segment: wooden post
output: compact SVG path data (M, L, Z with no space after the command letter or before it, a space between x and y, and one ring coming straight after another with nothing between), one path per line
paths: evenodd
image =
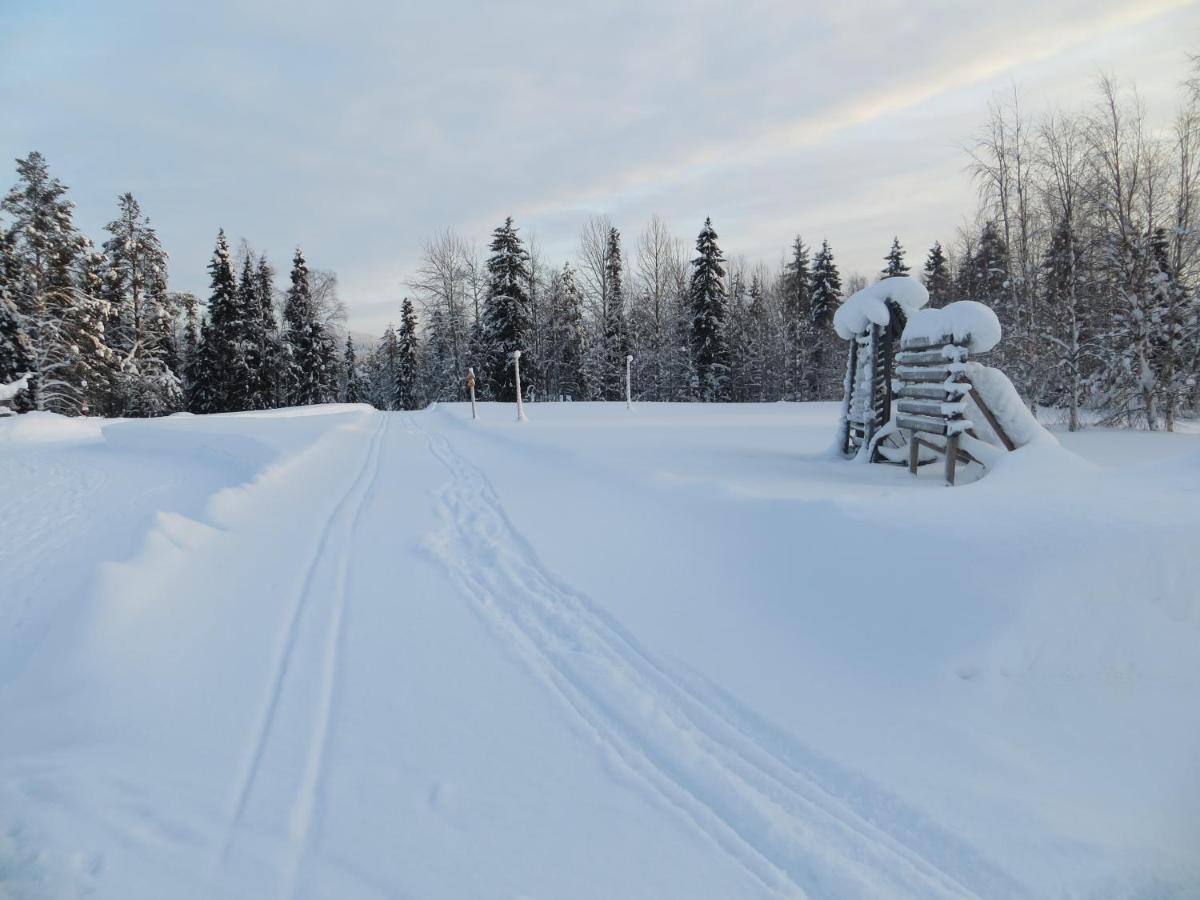
M627 355L626 360L626 382L625 389L627 410L631 409L631 364L633 359L633 355Z
M911 474L916 475L918 471L920 442L917 437L917 432L913 430L908 431L909 439L909 470Z
M947 437L945 452L945 478L947 486L954 486L955 482L955 472L958 454L959 434L955 433Z
M473 367L469 367L467 381L470 397L472 417L473 420L477 419L475 388L476 381Z
M517 421L522 422L527 421L523 408L523 402L520 376L519 361L522 353L519 349L513 352L513 359L515 382L517 414Z

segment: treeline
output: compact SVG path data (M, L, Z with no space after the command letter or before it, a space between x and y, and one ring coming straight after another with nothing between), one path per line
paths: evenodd
M333 273L311 271L297 250L285 292L277 292L270 263L244 245L233 255L222 232L216 241L208 302L167 290L167 255L133 197L125 195L99 249L76 231L65 189L34 152L18 163L18 181L0 206L0 385L32 373L20 407L136 417L177 411L216 412L335 401L366 402L388 409L414 409L437 400L465 400L467 368L475 368L482 398L513 400L512 350L519 350L526 399L616 400L623 397L626 356L633 355L633 394L640 400L746 402L835 399L841 396L845 348L832 331L832 315L844 295L868 283L860 274L842 280L828 240L813 250L797 236L779 268L725 257L711 220L686 244L654 217L631 243L604 217L585 223L574 260L552 264L508 219L495 230L486 253L450 231L428 240L393 326L370 348L356 347L345 331ZM1014 96L993 106L987 128L969 150L981 200L976 216L949 245L933 244L918 267L934 305L971 298L994 307L1006 329L998 360L1031 404L1063 408L1072 429L1089 417L1152 428L1169 427L1200 404L1200 243L1196 220L1200 199L1200 81L1189 82L1169 133L1151 132L1137 99L1103 80L1089 109L1031 120ZM910 273L904 249L897 238L883 257L879 278Z

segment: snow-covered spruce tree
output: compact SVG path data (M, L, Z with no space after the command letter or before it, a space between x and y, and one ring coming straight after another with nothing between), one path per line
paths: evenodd
M494 399L506 402L515 402L516 394L512 352L518 350L524 351L529 344L530 320L526 287L528 280L528 258L510 216L493 233L488 262L489 284L484 310L483 326L490 358L486 359L484 373ZM534 380L538 361L523 352L521 366L530 381Z
M746 348L743 364L744 368L745 400L752 402L762 402L767 400L769 359L771 347L769 308L765 295L764 273L757 269L752 276L748 292L748 301L745 311L744 331L746 340Z
M369 402L377 408L383 410L396 410L396 387L398 379L399 361L399 347L395 330L390 323L380 340L370 355L368 363L367 389Z
M139 204L129 192L118 199L118 216L104 228L111 235L103 246L105 257L104 292L114 314L109 340L119 362L113 399L113 413L126 416L155 416L177 411L182 405L181 385L176 366L172 313L167 292L167 255L147 217L143 216Z
M582 298L573 269L569 263L564 263L562 269L551 277L548 292L550 338L548 344L549 354L545 361L547 390L549 399L569 398L574 400L583 399L585 389L582 372L585 343L585 327L583 317Z
M246 320L247 312L234 275L228 243L222 228L218 235L213 257L209 264L210 292L206 325L201 332L201 346L196 377L204 382L196 396L202 397L197 412L227 412L247 409L249 390L253 377L249 324Z
M787 399L798 400L805 398L804 380L808 339L811 331L812 315L810 290L809 251L798 234L793 243L791 257L786 264L782 279L781 311L783 322L783 336L785 356L783 368L783 394Z
M884 278L908 275L910 270L904 259L904 251L896 235L888 253L884 258L885 266L881 273Z
M16 256L12 252L6 232L0 226L0 384L10 384L31 370L15 303L12 298L12 288L18 281Z
M929 307L941 307L952 301L953 285L949 263L940 242L935 241L926 258L923 269L922 280L929 294Z
M696 242L697 257L692 262L693 269L689 287L689 295L692 314L692 351L695 364L695 397L703 402L715 402L728 400L730 388L729 356L725 333L727 296L725 281L724 258L717 243L718 236L709 218L707 218Z
M340 400L345 403L362 403L367 402L367 393L366 386L358 365L353 340L348 333L346 340L343 362L343 373Z
M752 337L748 312L749 308L744 261L738 260L727 268L727 294L725 327L726 343L729 362L729 386L727 399L733 402L745 402L750 398L751 388L749 381L750 361L753 350L751 343Z
M251 296L248 301L247 314L255 317L256 321L252 330L252 338L256 342L255 365L255 377L249 396L254 409L269 409L278 407L282 403L280 395L281 368L285 361L275 308L274 272L265 255L259 257L253 276Z
M418 323L414 307L410 299L404 298L401 309L401 324L397 335L395 387L395 409L412 410L420 408L421 404L422 392L419 382L418 335Z
M316 319L316 311L312 295L309 271L302 251L298 247L294 255L290 278L290 286L286 294L283 313L286 368L283 377L285 402L289 405L306 405L326 402L329 384L325 367L332 362L330 350L324 330Z
M619 231L613 226L608 233L605 273L607 302L604 307L604 317L601 323L601 332L604 351L602 400L621 400L624 395L624 380L627 356L630 350L629 335L625 306L625 295L622 274L622 257Z
M180 374L183 408L189 410L193 409L192 398L192 374L198 358L200 342L200 307L198 298L190 292L180 292L172 295L172 306L179 311L182 317L177 323L176 343L179 356L178 370Z
M86 401L85 384L89 371L107 366L112 356L104 340L102 299L83 293L89 282L81 272L86 242L73 225L73 205L66 197L67 187L50 175L43 155L34 151L17 162L18 181L0 203L0 210L11 217L7 239L18 279L8 287L24 339L31 377L28 392L20 397L24 405L71 415L81 412Z
M1076 431L1081 427L1081 410L1087 388L1087 372L1099 357L1092 341L1097 325L1088 307L1081 263L1082 248L1076 235L1072 219L1065 214L1054 227L1042 265L1041 289L1043 293L1044 327L1043 340L1048 349L1047 360L1054 370L1054 376L1049 383L1051 391L1048 398L1067 409L1069 430Z
M841 301L841 279L828 241L824 240L813 262L810 287L810 304L811 314L806 379L808 399L834 399L841 390L836 339L832 326L833 315Z

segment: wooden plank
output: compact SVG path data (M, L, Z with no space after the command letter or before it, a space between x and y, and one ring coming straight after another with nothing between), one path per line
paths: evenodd
M911 384L903 383L897 392L897 397L902 399L931 400L953 402L959 399L959 393L955 391L947 391L943 386L931 384L927 385ZM965 385L962 393L966 394Z
M958 456L959 435L956 433L948 436L945 452L946 461L945 476L947 485L954 486Z
M896 378L904 382L923 383L933 383L945 381L952 374L945 366L935 368L931 367L898 367L896 371Z
M1006 448L1010 452L1016 449L1016 445L1007 434L990 408L972 385L969 396L983 413L994 433L999 437Z
M901 351L897 356L897 362L902 365L943 365L947 362L959 358L946 356L943 348L933 350L921 351ZM963 349L961 356L965 358L966 353Z
M944 418L943 405L945 401L937 400L924 400L902 399L897 402L898 412Z
M945 420L931 417L903 415L898 415L897 420L897 425L902 428L934 434L945 435L947 431L947 424Z
M900 348L904 351L917 351L937 349L950 344L957 344L952 335L947 335L940 338L931 340L924 338L916 338L902 339Z

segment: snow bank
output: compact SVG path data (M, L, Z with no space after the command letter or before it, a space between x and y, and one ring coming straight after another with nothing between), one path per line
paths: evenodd
M968 341L967 346L972 353L984 353L995 347L1001 339L1002 331L998 318L990 308L978 302L966 300L949 304L945 307L936 309L922 309L910 314L901 340L922 340L934 342L951 336L957 342Z
M69 417L50 412L34 411L0 420L0 443L60 443L100 441L102 426L113 421L87 417Z
M886 305L888 300L897 303L909 317L926 305L929 298L927 290L917 279L905 276L899 276L884 279L857 292L847 299L836 311L834 317L834 326L840 338L847 340L867 329L872 324L885 325L891 316Z
M1019 447L1034 444L1059 446L1057 439L1037 421L1007 376L1000 370L969 361L965 365L966 375L1012 441ZM974 401L969 398L967 417L971 419L977 431L993 444L1001 444L999 436L994 434L985 416Z

